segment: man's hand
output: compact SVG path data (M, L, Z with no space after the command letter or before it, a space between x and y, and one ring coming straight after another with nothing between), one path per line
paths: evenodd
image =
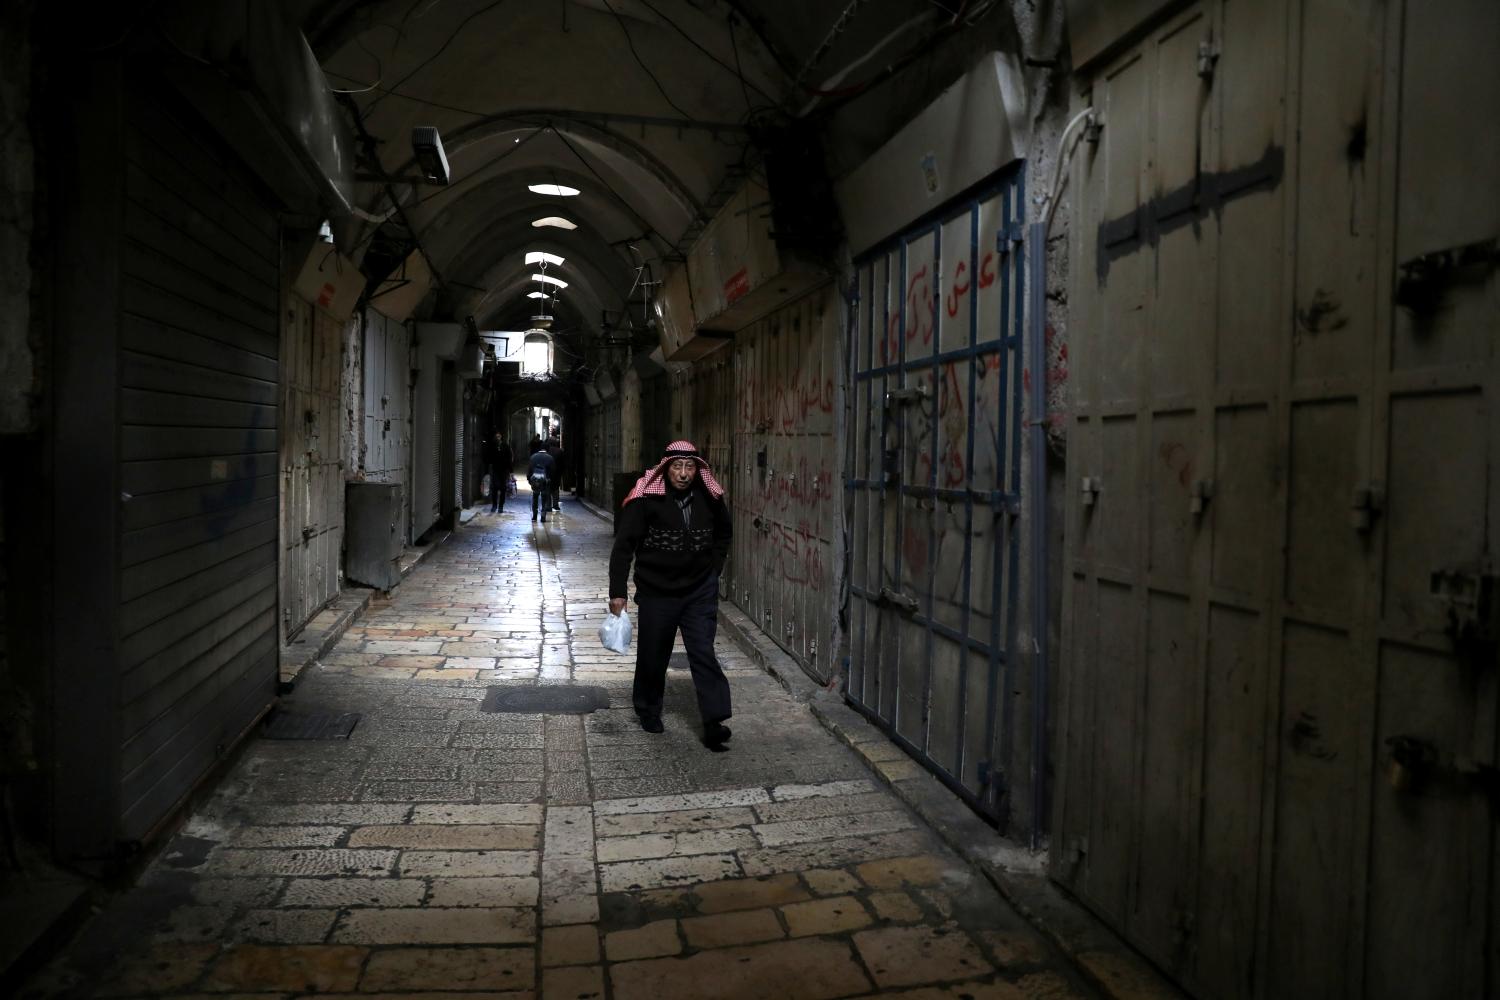
M617 617L625 608L627 602L626 598L617 598L610 598L609 606L610 614Z

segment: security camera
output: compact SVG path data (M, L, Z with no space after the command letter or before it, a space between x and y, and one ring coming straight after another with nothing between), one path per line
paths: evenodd
M448 164L437 127L413 127L411 142L415 158L428 183L445 186L451 183Z

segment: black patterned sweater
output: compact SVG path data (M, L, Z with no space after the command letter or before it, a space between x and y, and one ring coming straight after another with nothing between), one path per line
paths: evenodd
M700 482L692 484L686 519L683 508L684 494L669 488L664 496L644 496L629 503L617 515L615 538L609 563L610 597L627 597L627 578L633 558L637 596L682 596L702 585L709 575L721 572L728 555L732 534L731 516L724 500L712 498Z

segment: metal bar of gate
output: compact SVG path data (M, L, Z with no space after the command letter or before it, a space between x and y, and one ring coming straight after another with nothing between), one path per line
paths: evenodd
M896 388L906 388L906 321L907 280L906 273L906 241L901 240L901 280L897 284L901 294L897 325L898 336L895 340L895 355L898 359ZM895 503L895 532L894 579L898 589L901 584L901 571L904 567L903 548L900 540L905 537L906 519L900 500L900 492ZM898 641L895 645L895 675L892 681L894 702L891 709L891 726L897 733L901 733L901 645ZM903 458L906 453L906 423L897 428L897 445ZM886 407L885 417L887 422L891 417L891 411Z
M939 364L936 359L941 347L944 312L941 301L942 250L943 222L936 222L930 232L933 241L931 299L928 305L933 317L930 358L931 397L929 445L929 489L938 489L940 406ZM937 517L937 500L932 499L928 508L926 605L928 618L922 708L924 754L931 755L931 740L935 638L931 620L935 618L935 603L937 568L934 557L937 543L936 525ZM922 498L915 498L919 510Z
M1011 303L1010 332L1006 339L1016 359L1011 374L1009 440L1010 476L1016 493L1020 493L1023 372L1025 368L1025 360L1021 353L1024 315L1024 293L1026 274L1025 247L1020 228L1024 216L1022 182L1019 178L1015 190L1014 214L1007 212L1007 228L1012 234L1013 258L1013 299ZM1015 648L1016 626L1019 595L1016 583L1019 567L1018 507L1008 518L1007 545L1008 566L1004 632L1006 649L1002 731L1004 738L1000 754L1001 766L1005 774L1010 774L1014 744L1014 698L1018 652Z
M886 506L889 494L889 418L882 393L880 417L880 448L879 459L883 480L877 506L879 515L879 544L877 562L877 582L883 583L885 575ZM887 355L893 348L889 337L890 323L890 299L892 280L892 256L887 252L884 263L885 291L883 298L882 361L889 362ZM885 661L883 655L877 664L875 702L879 710L887 696L884 671ZM882 617L877 617L877 634L883 634L886 623ZM888 380L889 375L882 374L882 382ZM899 341L893 346L899 351ZM898 277L905 268L897 270ZM901 309L898 303L898 318Z
M972 561L974 514L973 484L974 472L974 446L976 427L977 366L980 362L972 354L978 343L979 257L979 224L982 202L976 200L971 210L969 272L971 285L968 348L972 355L968 361L967 426L965 449L965 535L962 574L963 601L960 618L963 641L960 647L957 691L960 706L954 741L954 758L957 775L961 783L966 772L966 756L968 721L967 702L968 696L969 636L972 614Z
M864 384L865 426L846 485L852 496L866 500L870 527L878 531L874 576L871 580L869 550L864 551L863 583L850 581L849 594L862 602L860 677L848 694L854 707L888 732L895 743L928 765L942 782L982 811L1002 821L1010 753L1007 736L1012 730L1019 539L1015 530L1022 500L1019 483L1025 262L1017 219L1024 206L1018 179L1012 176L987 194L1001 206L995 237L999 305L993 328L981 336L978 294L971 299L968 343L943 350L941 283L934 277L933 340L930 350L908 354L907 329L921 303L910 300L911 245L919 240L910 231L870 258L868 285L857 297L862 309L848 355L852 381ZM933 384L933 419L926 438L933 458L924 483L906 482L907 449L922 439L908 432L908 420L884 400L890 390L910 388L912 375L930 373L935 383L948 363L969 364L965 484L959 489L940 487L936 469L941 436L940 389ZM891 588L921 594L921 582L904 580L907 499L932 507L927 540L929 564L936 552L937 504L962 504L966 538L961 582L963 602L957 627L938 620L935 575L927 579L925 608L920 604L896 618L890 609ZM954 643L959 651L952 771L933 757L934 649L938 639ZM974 489L981 364L988 365L991 353L997 356L993 490ZM982 504L993 519L988 636L974 637L975 520ZM969 707L970 661L977 656L988 659L989 683L983 708L984 742L977 791L963 782L971 763ZM915 741L904 736L903 684L920 681L900 638L912 628L925 631L927 662L921 676L921 734ZM959 210L915 230L932 239L935 275L942 268L942 227L969 213L969 259L978 274L982 201L974 199ZM861 457L879 470L879 478L856 465ZM872 303L878 282L884 295L879 310ZM869 351L861 364L860 336ZM892 314L891 293L901 296ZM878 661L872 679L869 659Z
M985 711L984 753L994 754L998 693L1000 689L1000 604L1002 589L1001 569L1003 540L1006 533L1000 519L996 518L992 525L992 536L990 573L991 579L989 617L989 673ZM1006 279L1010 259L1005 227L1009 217L1009 198L1003 196L1001 226L996 235L995 247L1000 266L1000 307L996 319L1000 344L996 376L998 380L999 411L996 415L995 474L1000 484L1004 483L1004 453L1006 422L1003 394L1010 360L1004 346L1004 331L1009 299L1009 283ZM984 791L986 800L996 807L997 781L992 769Z
M1030 516L1032 633L1034 643L1032 745L1030 767L1032 791L1031 847L1039 846L1046 802L1045 763L1049 675L1048 609L1047 600L1049 582L1047 578L1045 464L1047 402L1045 342L1045 222L1035 222L1030 228L1029 236L1031 313L1027 319L1027 349L1032 370L1030 410Z

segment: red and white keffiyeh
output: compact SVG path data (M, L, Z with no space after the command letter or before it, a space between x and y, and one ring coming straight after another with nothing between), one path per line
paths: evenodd
M667 490L666 469L672 461L685 458L693 458L698 470L698 477L713 498L722 500L725 491L715 478L707 462L699 453L695 445L688 441L680 440L668 445L662 459L657 466L645 473L622 502L623 506L644 496L665 496Z

